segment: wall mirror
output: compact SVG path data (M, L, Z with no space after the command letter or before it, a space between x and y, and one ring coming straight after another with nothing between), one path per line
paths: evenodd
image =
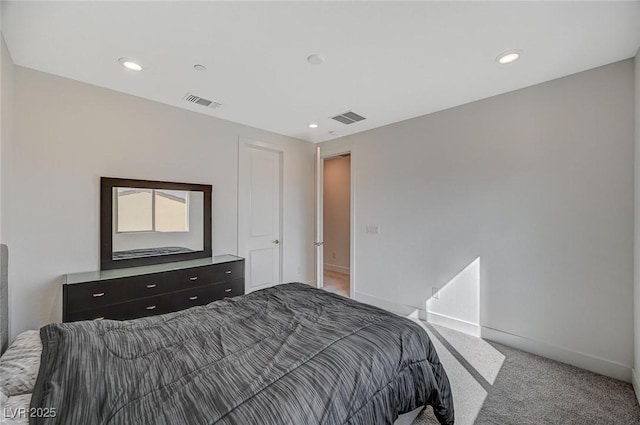
M105 270L211 257L211 202L212 186L196 184L125 179L101 177L101 269Z

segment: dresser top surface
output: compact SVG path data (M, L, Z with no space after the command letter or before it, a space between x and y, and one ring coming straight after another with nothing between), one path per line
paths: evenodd
M99 281L157 273L220 264L242 260L244 258L233 255L226 254L206 258L153 265L118 269L67 274L63 276L63 284L74 284Z

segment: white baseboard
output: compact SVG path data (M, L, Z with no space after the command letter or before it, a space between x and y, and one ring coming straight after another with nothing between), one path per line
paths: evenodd
M418 318L434 324L450 328L476 337L480 337L480 326L476 324L448 316L426 311L422 309L386 300L367 294L360 292L356 292L355 299L359 301L373 305L403 316L409 316Z
M426 320L426 314L425 310L410 306L386 300L367 294L360 292L355 292L354 299L361 302L373 305L391 312L402 316L417 315L422 320Z
M481 333L481 328L479 324L472 323L464 320L428 311L427 314L427 322L442 326L453 329L460 332L468 334L473 336L480 337Z
M346 274L350 274L350 268L333 264L328 263L324 263L324 269L325 269L336 272Z
M631 368L632 381L632 385L635 392L636 397L640 405L640 381L636 372L635 368Z
M612 361L551 344L538 341L486 327L430 312L415 307L386 300L360 292L355 292L355 300L373 305L403 316L410 316L469 334L478 336L478 330L481 338L490 340L527 352L568 364L603 375L627 382L632 382L632 372L631 367ZM634 387L640 403L640 381L636 375Z
M481 338L493 341L524 351L554 360L627 382L631 382L631 367L622 364L559 346L530 339L498 330L482 326L481 331Z

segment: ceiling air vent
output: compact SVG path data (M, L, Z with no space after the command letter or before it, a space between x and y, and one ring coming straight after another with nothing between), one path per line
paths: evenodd
M333 119L347 125L366 119L366 118L362 116L351 111L350 111L331 117Z
M222 104L221 103L202 98L198 96L194 95L190 93L187 93L183 99L187 102L196 104L214 109L216 109L222 106Z

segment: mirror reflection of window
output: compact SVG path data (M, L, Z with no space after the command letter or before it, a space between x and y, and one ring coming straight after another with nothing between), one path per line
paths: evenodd
M118 187L116 191L117 218L116 216L117 233L156 232L189 232L189 192L185 191L157 189L131 188L124 188Z
M146 232L153 231L153 190L140 188L117 188L117 232L121 233L132 232Z
M155 201L155 231L160 232L189 232L189 193L184 191L157 189L154 191Z

